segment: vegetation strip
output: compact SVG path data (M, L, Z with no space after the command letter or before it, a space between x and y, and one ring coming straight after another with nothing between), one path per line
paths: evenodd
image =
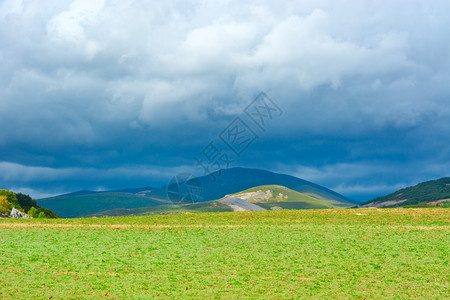
M91 224L56 224L34 223L0 223L0 228L25 228L34 227L57 228L82 228L105 229L159 229L182 228L232 228L255 227L307 227L307 225L295 224L266 224L252 225L248 224L232 225L214 225L210 224L186 225L157 225L119 224L113 225ZM387 225L385 226L375 226L379 228L386 227L397 229L401 228L419 230L450 230L450 226L427 226L415 225L417 226L409 225ZM350 226L345 223L340 226ZM360 226L358 225L349 225L352 226Z
M59 228L97 228L101 229L105 228L110 229L126 229L130 228L145 229L153 229L176 228L233 228L248 227L251 225L201 225L203 224L195 225L140 225L134 224L130 225L120 224L113 225L91 224L56 224L34 223L0 223L0 228L21 228L36 227Z

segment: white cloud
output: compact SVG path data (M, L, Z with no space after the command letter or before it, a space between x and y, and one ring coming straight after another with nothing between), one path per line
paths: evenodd
M8 16L8 15L19 14L23 12L23 0L5 0L0 3L0 19L2 19Z
M98 15L104 6L104 0L76 0L71 3L68 10L61 12L50 20L47 27L49 36L57 40L69 42L77 44L86 40L86 35L84 26L94 23L98 23Z
M412 112L412 119L420 121L421 100L414 98L403 99L398 96L410 89L422 89L430 79L424 76L428 66L423 57L417 57L414 52L423 42L415 35L417 28L435 24L441 17L433 14L429 19L420 19L422 12L406 6L410 16L398 16L398 22L392 20L397 4L380 6L375 4L365 6L347 3L347 7L327 1L284 4L223 2L215 5L196 2L177 4L166 2L153 3L88 1L78 0L58 7L49 13L50 18L43 23L38 11L27 15L27 25L16 38L25 40L30 38L32 24L38 27L47 24L39 47L29 44L22 45L24 52L35 53L24 66L18 65L11 69L18 73L30 68L37 74L43 73L53 77L53 83L36 83L34 90L41 94L44 102L49 90L64 86L64 76L54 76L61 72L75 76L85 76L92 82L97 82L106 91L114 91L113 95L107 94L99 97L115 97L115 101L104 102L110 113L122 118L123 99L132 105L127 108L128 123L144 122L156 127L165 125L174 105L180 108L170 124L204 120L206 109L219 114L240 103L245 104L248 96L267 89L282 102L298 102L298 95L325 85L337 90L347 88L349 83L358 85L360 99L351 103L344 97L338 100L347 110L345 118L358 118L362 110L368 112L365 120L384 125L397 122L399 127L409 126L411 117L393 116L383 110L387 103L393 103L395 114L404 106L418 106L418 112ZM342 118L330 114L334 104L326 103L321 109L331 122L343 122ZM7 26L15 18L24 22L20 6L8 10L16 14L6 21ZM213 100L229 94L227 102L220 105L224 108L216 111ZM376 95L379 105L363 100L360 93ZM418 21L417 27L405 28L402 21L410 22L412 17ZM98 101L98 91L93 91L91 97ZM72 87L69 94L86 87ZM302 119L292 124L302 127ZM351 5L355 13L350 17ZM21 94L21 89L10 92ZM324 126L318 126L319 131L325 130ZM59 102L70 101L60 97ZM315 108L312 102L307 109ZM49 68L57 68L49 74ZM26 84L34 85L33 79Z
M361 139L374 135L381 137L396 132L420 134L427 144L416 147L439 144L448 135L450 108L448 104L450 72L449 46L450 22L447 16L450 4L443 2L406 1L384 2L313 1L290 2L194 1L74 1L28 1L1 1L0 7L0 150L9 156L11 147L20 147L34 157L51 153L68 158L60 153L88 148L100 158L105 146L122 147L124 137L129 137L128 143L137 145L136 155L142 155L150 143L167 147L160 151L172 155L170 150L180 143L186 129L192 127L203 130L185 137L195 142L205 132L221 125L220 121L240 112L254 96L263 89L286 111L273 136L285 136L287 147L298 145L303 137ZM380 170L371 164L355 165L351 161L328 168L311 167L308 174L315 180L355 180L350 170L366 170L367 174L379 174ZM12 172L9 180L25 178L37 181L39 171L52 176L67 178L62 170L21 169L20 175ZM396 151L406 151L400 142ZM10 161L22 162L19 155ZM78 160L63 165L77 165ZM84 171L70 170L70 174Z

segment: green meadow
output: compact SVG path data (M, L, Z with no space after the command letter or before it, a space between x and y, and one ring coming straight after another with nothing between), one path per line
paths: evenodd
M136 217L69 219L34 219L30 220L0 219L0 299L74 299L125 298L145 299L157 297L167 298L248 299L262 298L269 299L318 298L359 299L449 299L450 210L443 208L397 209L339 209L262 211L258 212L185 214Z

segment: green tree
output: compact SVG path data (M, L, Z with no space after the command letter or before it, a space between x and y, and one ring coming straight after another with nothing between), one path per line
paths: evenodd
M5 212L7 211L9 207L9 203L6 196L2 195L0 197L0 212Z
M28 210L28 215L33 218L34 218L38 217L38 213L36 208L35 207L31 207L29 211Z
M440 206L444 208L450 208L450 201L445 201L447 202L442 203Z
M0 196L6 196L9 204L8 208L11 209L14 207L17 209L21 210L22 208L20 205L18 200L16 194L10 191L6 190L0 190Z
M37 219L38 218L45 218L45 214L42 210L38 215Z
M20 193L16 193L16 196L18 200L19 204L24 210L28 210L32 207L37 207L37 205L36 200L33 199L28 195Z
M54 212L49 209L41 207L38 207L37 210L39 214L44 212L45 218L59 218L59 216L54 213Z

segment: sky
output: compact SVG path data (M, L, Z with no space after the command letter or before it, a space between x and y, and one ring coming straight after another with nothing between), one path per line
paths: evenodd
M0 188L26 193L37 198L85 189L105 190L145 186L159 187L168 183L178 173L201 175L215 169L239 166L264 169L296 176L325 186L353 199L368 200L420 182L450 175L450 2L446 1L193 1L155 1L109 0L41 1L0 0Z

